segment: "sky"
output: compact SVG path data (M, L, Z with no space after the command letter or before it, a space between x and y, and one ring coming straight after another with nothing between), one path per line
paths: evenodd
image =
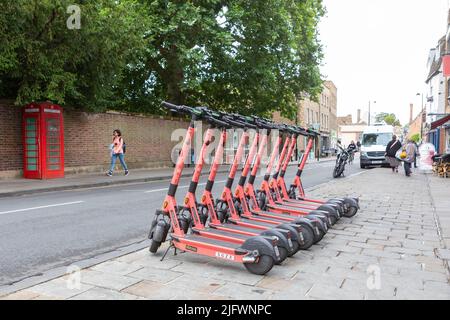
M325 78L334 82L338 89L338 116L353 115L355 121L358 108L367 114L369 102L371 100L371 112L384 112L395 113L403 125L409 123L410 103L414 103L414 117L420 112L422 102L417 93L426 93L427 58L430 49L436 46L439 39L446 34L448 9L450 0L323 0L327 13L321 22L319 29L321 42L324 48L325 57L321 71Z

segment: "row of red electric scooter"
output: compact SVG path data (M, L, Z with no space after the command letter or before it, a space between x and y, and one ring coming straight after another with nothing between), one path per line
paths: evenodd
M326 201L306 198L301 180L301 176L317 133L294 126L279 124L255 116L251 117L214 111L204 107L177 106L163 101L162 105L174 113L188 115L191 120L162 209L156 212L149 235L151 240L150 251L155 254L163 242L170 236L170 245L162 259L172 247L181 251L244 264L248 271L254 274L263 275L300 250L307 250L322 239L330 227L342 217L353 217L359 209L359 200L355 198L330 199ZM195 125L196 121L204 121L209 125L196 163L194 173L182 206L178 206L175 197L186 159L189 153L196 129ZM231 167L226 184L220 198L215 201L212 192L218 170L222 162L227 138L227 129L238 128L243 130ZM220 139L216 148L205 190L197 202L196 193L200 176L205 163L204 158L213 139L215 130L221 130ZM307 147L299 164L294 182L288 189L285 182L285 176L299 136L305 136L309 138ZM273 130L278 130L280 134L273 147L260 190L254 185L270 135ZM249 138L249 130L255 130L256 134L249 148L239 181L233 193L233 184L244 155Z

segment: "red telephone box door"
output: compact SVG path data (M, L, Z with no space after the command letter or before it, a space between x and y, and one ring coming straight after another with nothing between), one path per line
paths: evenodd
M40 143L40 114L38 108L31 109L26 109L25 114L26 116L24 120L24 172L25 178L36 179L42 179L42 174L40 156L40 150L41 152Z
M49 178L61 177L64 162L62 149L63 147L62 135L61 134L62 129L59 110L56 110L59 112L49 114L44 111L45 117L45 123L43 127L45 131L44 133L45 137L45 148L46 152L44 156L43 163L43 167L44 177Z

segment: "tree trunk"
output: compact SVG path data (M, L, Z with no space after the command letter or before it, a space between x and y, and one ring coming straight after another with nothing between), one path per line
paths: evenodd
M185 97L181 87L184 79L184 71L181 62L179 61L176 48L173 49L170 54L167 58L166 79L165 79L167 91L167 100L173 103L180 105L185 103Z

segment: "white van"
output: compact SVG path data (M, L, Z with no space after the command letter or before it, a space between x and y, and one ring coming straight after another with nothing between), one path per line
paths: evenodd
M394 127L389 125L381 124L377 124L367 127L364 131L362 137L361 146L360 167L363 169L367 167L374 166L379 166L388 165L385 155L387 144L391 141L394 134Z

